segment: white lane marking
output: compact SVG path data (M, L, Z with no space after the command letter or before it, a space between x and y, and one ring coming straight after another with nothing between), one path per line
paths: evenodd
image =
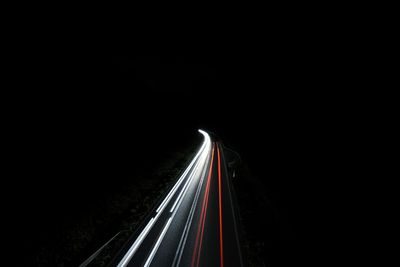
M198 158L204 153L206 147L209 146L211 141L209 135L205 132L201 130L197 130L204 136L205 139L202 145L202 146L198 152L195 157L190 164L181 177L175 185L171 190L167 196L156 211L157 213L163 208L173 195L176 191L178 186L183 182L183 178L186 176L190 169L197 159Z
M178 202L182 197L182 196L186 189L192 181L199 168L201 162L201 158L197 163L193 171L187 180L185 184L180 193L176 199L171 209L170 210L171 214L173 212Z
M184 190L182 197L180 198L176 205L177 205L175 210L174 212L175 214L177 209L178 209L182 202L189 188L189 186L187 186ZM204 169L204 166L206 158L204 158L202 162L202 165L201 169ZM193 180L194 175L193 174L191 181L190 179L190 184L193 184L191 183L194 179ZM196 168L196 172L200 169L199 167L197 170Z
M156 253L165 234L168 229L170 224L172 220L172 217L170 217L167 222L158 239L149 256L144 266L144 267L148 267L151 263L153 258L154 258L155 253Z
M154 218L152 218L141 233L135 241L134 243L117 266L119 267L124 266L126 266L134 252L135 252L142 242L145 237L152 226L154 222Z
M151 253L146 261L145 267L149 266L156 253L161 242L163 237L164 237L165 233L161 235L163 236L157 240L156 244L155 244ZM174 219L175 216L187 192L189 188L189 187L190 186L186 187L183 193L183 195L177 205L176 208L170 218L171 220ZM198 160L201 162L202 168L204 171L204 166L206 162L207 157L209 156L210 148L209 146L208 149L207 153L202 155L202 157ZM169 227L170 224L169 223L163 231L167 231ZM196 169L196 173L197 171L199 169ZM194 180L193 178L192 181Z
M134 243L116 267L125 267L133 256L154 224L156 220L160 217L161 213L169 202L177 190L179 186L187 175L191 167L198 158L206 152L206 148L208 147L210 142L210 138L206 132L199 130L199 132L203 135L205 139L202 145L197 154L189 166L181 177L178 181L179 185L176 184L164 200L159 207L156 212L156 216L152 218L144 229L135 241Z
M195 170L194 170L189 178L186 182L182 190L175 201L171 209L170 208L170 212L173 212L177 204L180 200L182 197L183 193L188 186L190 185L193 178L196 172L198 167L201 164L199 164L195 166ZM207 133L201 130L198 131L201 132L205 136L208 147L208 151L204 151L202 152L207 152L202 154L203 157L208 155L210 151L209 152L210 148L209 137ZM200 160L197 162L199 163L202 161ZM205 161L204 160L203 165L204 165ZM206 159L207 158L203 159L206 160ZM201 167L205 168L204 167L204 166Z
M160 205L156 211L157 213L162 209L165 204L172 196L182 182L193 165L196 161L197 159L204 150L206 146L206 141L205 141L197 154L185 171L171 190L164 200Z
M202 178L197 189L194 201L193 201L190 212L183 231L180 241L178 245L177 251L174 258L172 265L173 266L179 266L184 249L189 231L192 224L192 221L194 216L195 208L197 205L201 190L204 179L207 173L207 169L208 169L207 164L206 167L203 171Z

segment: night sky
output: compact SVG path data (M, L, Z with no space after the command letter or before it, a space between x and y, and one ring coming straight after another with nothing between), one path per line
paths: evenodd
M57 221L71 214L84 212L85 204L98 197L105 197L108 189L118 186L119 181L135 178L128 175L132 169L144 170L163 157L163 150L172 150L183 142L200 141L196 129L200 128L217 133L225 143L238 151L249 166L269 190L279 195L281 205L290 226L287 235L299 237L292 242L304 242L304 229L310 230L309 217L309 207L327 187L326 179L333 182L332 154L327 158L327 151L338 145L343 132L338 127L335 81L321 65L318 53L310 57L310 50L292 49L290 45L276 44L267 50L258 47L254 50L205 53L184 53L168 52L144 54L140 53L112 55L76 53L69 56L61 53L33 55L22 59L23 74L16 79L7 114L12 126L9 130L12 136L10 157L13 171L9 179L9 184L1 190L7 192L9 221L13 229L20 229L17 240L30 244L47 229L56 229ZM323 209L323 205L317 203L318 209Z

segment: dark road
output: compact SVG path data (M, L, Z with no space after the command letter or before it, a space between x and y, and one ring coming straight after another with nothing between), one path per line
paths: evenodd
M173 187L154 209L142 226L124 247L111 265L120 267L125 266L243 266L238 232L236 207L231 183L224 154L224 148L222 144L211 139L206 132L200 131L204 136L204 141L200 149L192 161Z

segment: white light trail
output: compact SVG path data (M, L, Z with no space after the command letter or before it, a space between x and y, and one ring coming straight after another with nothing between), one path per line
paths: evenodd
M191 169L194 163L197 162L190 175L189 179L191 179L196 171L199 163L204 161L204 156L208 154L211 146L211 141L209 135L205 132L201 130L197 130L204 136L204 141L201 147L196 155L177 182L157 209L156 212L156 216L151 219L135 241L131 247L116 267L125 267L129 262L151 229L154 224L160 216L162 212L176 192L179 187ZM155 254L162 239L168 229L170 223L176 212L176 210L170 218L152 251ZM181 192L178 198L181 197L183 190L185 195L188 189L184 187ZM152 257L147 259L146 263L150 264L153 256L149 255ZM179 202L178 208L182 202L183 196ZM198 161L197 160L200 157Z
M161 209L165 208L164 207L176 191L179 186L183 181L189 171L193 165L203 152L205 152L205 148L209 147L211 142L209 135L205 132L199 129L198 131L203 135L205 139L201 147L196 155L190 164L185 171L178 180L174 187L171 190L167 196L164 200L160 205L156 211L158 213Z
M135 241L134 243L125 255L121 261L118 265L118 267L127 265L130 259L136 251L137 249L140 245L150 229L153 224L154 220L154 218L152 218L141 233Z
M197 165L191 174L191 175L187 181L186 182L184 186L174 203L171 209L170 208L170 212L173 212L176 207L177 203L179 203L182 201L183 197L186 193L188 189L188 188L195 176L195 175L199 169L202 170L203 170L206 164L206 160L209 153L211 149L211 145L209 142L206 150L203 151L206 152L202 154L200 159L199 160ZM208 136L208 134L200 130L198 130L204 133L207 138Z
M153 248L151 253L146 261L145 266L146 267L150 265L153 258L157 251L160 244L161 243L166 231L168 230L170 223L167 223L167 224L159 238ZM204 169L204 165L206 162L207 156L211 149L211 143L207 143L207 150L205 150L202 156L199 160L199 161L198 165L202 165L203 170ZM179 200L175 210L171 216L170 219L171 220L174 218L182 202L184 197L186 194L188 190L189 186L186 186L188 187L182 189L181 194L183 193L182 197L180 197L180 200ZM197 171L197 167L192 173L192 179L194 174ZM207 133L203 132L206 135L204 136L209 138ZM175 206L176 202L174 205Z
M194 214L195 208L197 205L202 186L204 179L207 173L205 168L204 173L200 176L202 177L199 184L197 188L196 194L190 210L189 215L184 228L177 250L173 261L172 266L179 266L180 264L181 257L185 246L187 237L192 223L192 221Z
M149 266L151 262L154 257L155 253L156 253L161 242L166 232L167 231L172 220L172 217L170 217L167 222L157 241L150 254L144 266L144 267L148 267Z
M186 191L186 189L192 181L195 176L195 175L200 168L201 171L204 167L205 161L205 157L207 157L208 153L203 153L202 156L204 158L200 158L196 166L190 176L187 180L184 186L174 203L171 209L170 208L170 212L173 212L178 202L183 196L183 195ZM204 151L207 152L209 151Z
M185 171L178 180L177 182L166 197L160 205L156 211L157 213L160 211L173 195L176 191L179 186L182 182L193 165L206 147L206 143L205 141L197 154Z

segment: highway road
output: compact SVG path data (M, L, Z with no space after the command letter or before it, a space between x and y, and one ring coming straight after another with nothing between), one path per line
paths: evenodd
M198 130L205 138L199 150L186 169L163 199L158 203L147 219L131 238L110 265L119 267L148 266L205 266L209 267L216 266L243 266L239 237L237 210L231 180L229 176L222 143L212 139L206 131Z

